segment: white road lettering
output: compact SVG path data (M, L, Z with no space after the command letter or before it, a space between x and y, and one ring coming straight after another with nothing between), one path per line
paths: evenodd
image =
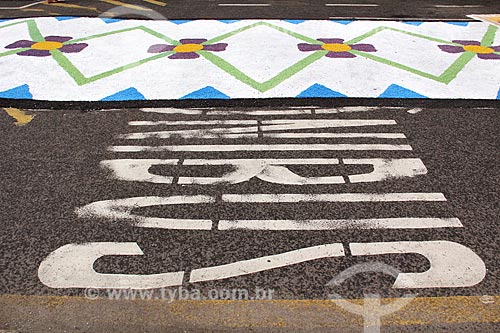
M186 109L166 108L141 108L140 110L143 112L149 113L170 114L180 114L197 115L201 115L203 112L203 110L195 109Z
M439 218L405 217L403 218L383 218L361 219L327 220L220 220L218 226L218 230L232 230L236 229L257 230L301 230L305 231L316 230L363 229L412 229L437 228L464 227L458 218Z
M244 3L221 3L217 5L219 6L226 7L268 7L272 5L268 3L258 3L254 4Z
M116 160L105 160L100 162L101 166L110 170L113 172L115 178L127 181L137 181L155 183L160 183L171 184L173 180L173 177L167 176L156 175L149 172L149 168L155 165L176 165L179 161L176 159L171 159L167 160L161 159L118 159Z
M140 208L181 205L257 204L370 203L394 203L398 205L413 202L446 202L444 193L434 192L348 193L333 191L334 193L224 193L217 195L200 195L144 196L98 201L76 209L77 215L82 218L98 218L129 221L134 227L149 228L210 231L214 228L224 231L231 230L311 231L315 230L463 228L460 219L453 217L400 217L378 213L379 217L336 219L289 219L273 220L257 219L251 216L232 219L190 219L144 216L137 212ZM314 119L246 119L162 121L132 121L128 124L137 130L152 127L154 131L137 132L120 135L120 139L132 140L181 138L190 139L275 139L324 139L318 143L243 144L190 144L153 146L133 145L109 146L108 151L119 153L150 152L225 153L238 152L312 152L347 151L381 151L382 157L391 152L412 152L412 147L394 140L406 139L405 134L371 126L394 126L397 122L387 119ZM222 185L242 183L257 178L268 183L286 185L311 185L379 182L427 175L427 169L420 158L298 158L214 159L172 158L167 159L115 159L101 161L101 167L109 169L118 180L172 185L176 180L176 185ZM68 244L52 252L40 265L38 275L43 284L53 288L124 288L147 289L182 285L184 271L148 275L100 274L93 269L94 262L104 256L144 255L136 243L103 243ZM414 253L424 256L430 263L430 269L424 272L399 273L393 288L443 288L472 286L482 281L486 273L484 262L470 249L458 243L442 240L368 243L349 243L352 256L363 256ZM345 256L343 245L339 242L297 249L277 254L192 270L189 282L198 282L224 279L269 270L319 259ZM164 114L204 115L210 113L229 115L228 111L165 109L142 109L142 111ZM293 113L316 113L363 112L370 108L360 107L321 110L308 106ZM190 170L185 175L152 174L150 170L155 166L183 166ZM310 177L299 175L294 166L326 169L326 175ZM350 166L370 166L370 171L360 174L346 174ZM278 114L276 110L248 110L239 113L257 115ZM194 174L200 167L211 172L206 176ZM370 140L356 140L363 137ZM351 6L359 4L341 4Z
M304 177L298 175L289 170L285 165L339 165L339 159L232 159L220 160L198 159L186 159L182 164L186 166L204 166L225 165L232 166L234 170L219 177L179 177L178 184L184 185L193 184L211 185L224 183L233 184L248 181L254 177L272 183L293 185L330 184L341 184L345 182L342 176ZM351 183L370 182L382 181L387 179L409 177L426 174L427 170L420 159L343 159L344 164L361 165L369 165L373 166L373 171L369 173L353 175L348 176ZM148 169L154 165L176 165L180 161L175 159L162 160L158 159L118 159L101 161L101 166L112 170L116 178L123 180L171 184L174 177L155 175L150 173Z
M251 178L256 177L267 182L274 183L293 185L328 184L335 184L344 183L343 176L319 177L313 177L309 178L300 176L292 172L283 165L330 165L339 163L338 159L246 159L236 160L188 160L184 161L184 165L230 165L234 167L234 171L219 178L213 177L179 177L179 184L215 184L223 182L230 183L239 183L250 180Z
M319 194L222 194L222 201L226 202L241 203L288 203L311 202L399 202L422 201L447 201L442 193L423 193L341 193Z
M131 126L163 126L161 125L170 126L196 126L219 125L256 125L259 123L255 120L211 120L199 121L194 121L130 121L129 124Z
M407 137L401 133L358 133L350 132L352 133L265 133L261 136L269 138L282 138L286 139L295 138L366 138L389 139L404 139Z
M458 243L447 241L427 241L413 242L409 242L391 242L369 243L352 243L349 245L352 255L357 256L378 255L400 253L416 253L424 256L430 263L430 269L424 272L418 273L401 273L397 278L392 288L447 288L468 287L473 286L481 282L484 278L486 274L486 268L484 263L480 257L469 248Z
M374 169L371 173L367 174L349 175L348 177L351 183L372 182L376 182L394 178L414 177L419 175L423 175L427 174L427 169L421 160L417 158L408 158L406 159L344 159L343 162L347 165L353 164L354 165L364 165L368 164L372 165Z
M52 288L122 288L143 289L158 288L182 285L184 271L145 275L125 274L104 274L96 272L93 267L96 260L104 256L124 256L143 255L143 252L135 242L116 243L114 242L100 242L98 243L76 244L64 245L53 252L46 258L41 263L38 270L38 276L41 282L45 285Z
M261 145L258 144L254 145L183 145L161 146L112 146L108 148L109 151L118 153L123 152L161 152L165 151L182 152L215 152L252 151L350 151L411 151L412 147L408 145L374 144L289 144Z
M392 120L385 120L369 119L365 120L355 119L336 119L290 120L277 119L273 120L265 120L260 124L255 120L223 120L191 121L133 121L128 124L132 126L158 126L162 125L175 126L203 126L203 128L195 129L169 130L160 131L142 132L120 135L119 138L126 139L139 139L156 138L163 139L175 137L192 138L257 138L260 129L265 137L280 137L283 133L266 133L272 131L292 131L308 129L353 127L368 126L393 125L397 124ZM287 138L300 138L310 133L287 133ZM205 128L208 125L228 126L247 125L255 125L248 127L227 127ZM321 134L325 134L319 137L336 137L334 133L316 133L316 135ZM353 134L346 137L358 137Z
M149 228L177 229L192 230L210 230L212 227L212 220L178 219L148 217L131 214L132 210L141 207L146 207L164 205L189 204L194 204L211 203L215 202L215 198L211 196L201 195L196 195L192 196L151 197L138 197L122 199L100 201L91 203L76 210L77 215L84 218L97 218L120 219L130 220L136 222L135 226Z
M245 275L276 268L288 266L317 259L335 257L342 257L345 255L342 243L335 243L333 244L327 244L300 249L278 254L222 265L205 268L196 269L191 272L190 279L190 283L224 279L226 278Z
M166 205L195 204L202 204L215 203L217 199L213 196L203 195L195 195L193 196L149 197L138 197L100 201L92 203L76 209L77 215L83 218L94 218L123 219L133 221L135 227L194 230L211 230L213 221L204 219L180 219L149 217L132 214L132 210L137 208ZM420 201L447 201L441 193L335 193L333 194L223 194L221 201L227 203L295 203L304 202L308 203L317 202L397 202ZM384 227L384 223L389 227L396 227L398 221L380 221L371 223L374 229ZM222 220L222 226L228 229L227 225L232 222ZM418 221L411 221L407 220L406 223L413 222L413 225L418 225ZM271 225L277 222L270 220ZM426 221L428 222L439 223L436 221ZM267 220L260 223L267 223ZM457 221L447 221L455 223ZM328 222L331 224L336 222Z
M376 4L349 4L341 3L343 4L332 3L328 3L324 5L330 7L377 7L380 5Z

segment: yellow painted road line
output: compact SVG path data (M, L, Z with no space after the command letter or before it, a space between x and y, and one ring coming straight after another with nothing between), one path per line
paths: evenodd
M4 108L4 109L8 115L17 120L16 121L13 125L19 126L23 126L27 124L32 121L32 119L36 116L26 114L25 112L19 109L15 108Z
M160 6L164 6L163 7L167 5L167 3L161 1L155 0L143 0L143 1L153 4Z
M125 3L121 1L115 0L102 0L100 1L115 5L116 6L122 6L131 9L143 11L151 11L151 9L145 7L129 4Z
M99 12L97 8L95 7L90 7L77 5L73 4L61 3L44 3L44 5L51 6L61 7L68 8L80 9L84 9L92 11Z
M484 14L480 15L467 15L468 17L485 22L490 24L495 25L500 27L500 14Z
M81 297L59 296L37 296L3 295L0 299L0 307L4 314L0 316L0 320L15 329L10 323L22 322L26 317L40 329L48 325L56 325L70 322L76 326L88 324L88 318L92 318L92 324L103 329L104 325L116 323L117 318L123 318L132 328L151 324L154 317L154 327L185 327L209 329L230 329L241 328L263 329L276 328L292 330L311 330L332 329L336 331L361 327L363 323L362 317L346 311L340 306L329 300L272 300L250 301L176 301L170 302L166 300L113 300L105 298L89 299ZM500 296L492 296L486 298L479 296L454 296L450 297L417 297L400 310L382 317L382 327L388 326L446 325L500 323ZM381 299L381 305L387 305L399 300L393 298ZM363 299L341 301L363 305Z

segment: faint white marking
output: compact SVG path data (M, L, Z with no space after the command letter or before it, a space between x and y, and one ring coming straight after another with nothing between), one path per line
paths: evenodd
M112 152L160 152L164 151L185 152L213 152L218 151L222 152L237 151L341 151L345 150L364 151L411 151L412 147L408 145L373 144L279 144L275 145L189 145L167 146L112 146L107 149Z
M363 317L364 332L369 333L380 333L381 322L381 318L386 315L396 312L401 309L414 299L417 295L406 294L392 302L382 305L379 294L368 294L364 293L363 305L361 305L344 300L342 296L336 293L332 293L328 296L335 304L347 311ZM401 272L397 269L391 266L377 262L368 262L354 265L341 272L325 285L333 287L340 286L344 281L359 274L368 273L382 273L392 276L396 278Z
M218 4L218 6L235 7L267 7L272 5L268 3L257 3L253 4L239 3L232 4L228 3L220 3L222 4Z
M174 178L172 177L157 175L149 173L149 168L154 165L176 165L179 161L176 159L165 160L157 159L121 159L117 160L105 160L100 162L101 167L109 169L113 172L115 177L121 180L130 181L138 181L156 183L164 183L171 184Z
M104 256L124 256L145 255L137 244L133 242L118 243L110 242L95 242L97 243L77 244L69 244L61 247L54 251L46 258L41 263L38 270L38 276L41 282L45 285L52 288L122 288L143 289L158 288L182 285L184 271L145 275L125 274L104 274L96 272L93 267L96 260Z
M174 136L188 138L242 138L250 137L257 138L259 129L257 120L208 120L204 121L133 121L129 122L129 126L156 126L160 125L179 126L234 125L255 125L248 127L230 127L187 129L148 132L119 135L118 137L124 139L170 138ZM336 128L341 127L355 127L385 125L394 125L397 123L393 120L384 120L370 119L366 120L358 119L333 119L287 120L279 119L277 120L263 120L259 130L265 132L282 130L291 131L302 129ZM264 136L270 135L271 136L276 134L264 133ZM297 137L303 137L300 133Z
M403 218L385 218L363 219L327 220L220 220L218 226L219 230L247 229L250 230L327 230L350 229L412 229L435 228L440 228L463 227L463 226L458 218L412 218L407 217Z
M163 131L132 133L128 134L118 135L118 138L125 139L142 139L153 138L164 139L173 137L192 138L201 138L205 139L210 138L258 138L258 126L253 126L251 127L218 128L187 130Z
M339 165L339 159L233 159L221 160L199 159L185 159L183 165L187 166L211 166L215 165L222 166L232 166L233 170L218 177L179 177L178 184L184 185L195 184L211 185L223 183L235 184L250 180L255 177L268 182L291 185L336 184L341 184L345 183L343 176L304 177L296 174L287 168L286 165ZM420 159L344 159L344 163L348 165L373 165L373 172L348 176L351 183L370 182L375 182L393 178L413 177L426 174L427 170ZM172 184L174 178L170 176L154 175L148 171L154 165L177 165L179 160L175 159L162 160L158 159L117 159L115 160L105 160L100 163L102 167L110 169L118 179L128 181L136 181L167 184Z
M47 2L44 0L40 1L38 1L33 3L22 6L14 7L0 7L0 10L8 10L21 9L25 9L39 4Z
M439 8L476 8L485 7L482 5L434 5L434 7Z
M393 139L403 139L407 137L401 133L264 133L262 137L277 138L370 138Z
M300 114L311 114L310 110L313 107L309 107L306 109L299 109L285 110L281 109L275 110L234 110L228 111L214 110L210 110L207 112L211 115L224 115L229 116L237 114L254 115L286 115L295 114L293 115Z
M387 125L396 125L395 120L383 119L276 119L274 120L263 120L261 127L263 131L290 130L307 129L328 128L351 127L376 126Z
M136 227L190 230L210 230L212 226L212 220L192 219L179 219L150 217L132 214L132 210L142 207L146 207L166 205L205 204L217 202L215 197L206 195L192 195L194 196L146 197L137 197L99 201L88 204L75 210L76 214L82 218L103 218L116 220L123 219L132 221ZM304 202L308 203L317 202L397 202L420 201L447 201L442 193L335 193L333 194L223 194L220 202L231 203L293 203Z
M246 260L228 264L205 268L196 269L191 271L190 280L191 283L205 281L218 280L232 277L245 275L281 267L289 266L295 264L322 258L341 257L345 256L342 244L338 243L327 244L295 250L279 254Z
M131 126L157 126L161 125L178 126L189 126L196 125L200 126L211 125L257 125L259 121L255 120L205 120L201 121L130 121L129 124Z
M397 202L420 201L447 201L442 193L332 193L330 194L222 194L222 201L236 203L266 203L270 202L277 203L318 202Z
M210 230L212 227L212 220L184 219L177 219L150 217L135 215L131 213L133 209L143 207L167 205L215 203L215 198L211 196L199 195L193 196L181 196L159 197L150 196L148 197L136 197L121 199L98 201L76 209L76 213L79 217L88 218L126 219L136 222L135 226L139 227L172 229L195 230Z
M209 160L203 160L185 160L183 165L232 165L235 170L220 177L179 177L178 184L215 184L225 182L234 184L247 181L254 177L258 178L267 182L291 185L333 184L340 184L345 182L342 176L319 177L302 177L290 171L285 165L330 165L339 163L338 159L251 159Z
M190 138L221 138L228 137L232 138L247 137L257 137L259 122L256 120L204 120L200 121L133 121L129 122L129 126L157 126L161 125L176 126L239 125L255 125L250 127L220 128L209 128L174 130L139 133L135 133L120 135L119 138L127 139L168 138L175 136ZM276 131L287 131L324 128L351 127L373 126L384 125L396 125L395 120L378 119L294 119L263 120L260 128L263 132Z
M187 109L164 108L141 108L140 110L143 112L151 113L170 114L181 114L198 115L203 113L203 111L201 110Z
M407 113L414 114L416 114L424 110L420 108L414 108L409 110L408 109Z
M414 242L391 242L369 243L352 243L349 245L352 255L361 256L403 253L416 253L424 256L430 263L430 269L424 272L418 273L403 273L399 274L392 288L449 288L468 287L473 286L481 282L484 278L486 274L486 268L484 263L480 257L469 248L457 243L448 241L416 241Z
M329 4L325 4L325 6L332 7L377 7L380 5L376 4L343 4L327 3Z
M316 109L315 112L317 114L340 113L361 112L363 112L379 110L387 109L388 108L375 107L355 106L352 106L348 107L344 107L329 109Z
M415 176L427 174L427 169L421 160L417 158L410 158L406 159L344 159L343 162L348 165L351 164L360 165L371 164L374 169L370 174L349 175L348 177L351 183L370 182L375 182L393 178L415 177Z

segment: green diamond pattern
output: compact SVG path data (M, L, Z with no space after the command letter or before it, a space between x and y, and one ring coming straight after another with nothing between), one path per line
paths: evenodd
M315 51L268 80L263 82L258 82L219 56L211 52L201 50L197 53L225 72L242 82L261 92L270 90L320 59L329 52L325 50ZM432 80L445 84L449 83L454 80L460 71L475 57L476 53L467 51L461 53L455 61L438 76L383 58L373 54L354 50L350 50L352 54ZM87 77L60 51L56 49L51 51L51 56L73 79L79 86L97 81L139 66L171 55L173 52L160 53L132 63L109 70L93 76ZM260 26L264 26L288 35L300 41L319 45L324 44L315 39L272 24L268 22L260 21L211 39L202 44L211 44L219 42L253 28ZM106 36L116 35L130 31L139 30L156 37L172 45L179 45L180 42L144 26L140 26L103 33L71 40L63 44L69 44L88 41ZM388 30L438 43L459 46L459 44L425 35L389 27L381 26L345 42L347 44L353 44L358 43L383 31ZM1 29L20 24L26 24L31 38L36 42L44 40L35 20L26 20L8 24L0 27ZM481 46L491 46L494 41L498 28L491 25L481 40ZM0 57L12 55L28 49L22 48L0 53Z

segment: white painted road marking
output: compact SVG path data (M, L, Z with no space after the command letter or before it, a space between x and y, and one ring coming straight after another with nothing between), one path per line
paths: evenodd
M203 129L193 130L179 130L147 132L134 133L119 135L117 138L134 140L137 139L146 139L150 138L157 139L164 139L176 137L189 138L200 138L204 139L215 138L219 139L226 138L234 139L235 138L258 138L259 132L259 127L236 127L232 128ZM272 138L281 138L285 139L298 138L368 138L391 139L403 139L407 137L401 133L270 133L264 132L261 137Z
M362 112L388 110L402 110L407 109L402 107L386 107L382 108L378 107L356 106L350 106L334 108L320 108L316 106L300 106L296 107L290 107L290 109L245 110L218 110L214 108L185 109L169 108L143 108L139 110L147 113L170 114L201 115L204 113L214 115L234 116L235 114L256 115L274 115L307 114L311 114L312 111L317 114L330 114L343 113Z
M482 5L434 5L434 7L439 8L476 8L485 7Z
M256 125L259 123L255 120L206 120L204 121L130 121L128 126L151 126L166 125L173 126L198 125L202 126L209 125L241 125L245 124L252 125Z
M267 270L291 265L317 259L333 257L342 257L345 255L343 245L338 242L333 244L326 244L312 247L304 248L279 254L262 257L218 266L196 269L191 272L190 283L224 279L226 278L245 275Z
M484 263L481 258L470 249L458 243L446 241L416 241L414 242L390 242L368 243L352 243L349 245L352 255L357 256L378 255L400 253L416 253L424 256L430 263L430 269L424 272L418 273L403 273L399 275L392 288L446 288L469 287L477 284L483 280L486 274L486 268Z
M115 160L105 160L100 162L101 167L107 168L113 172L115 178L127 181L137 181L155 183L159 183L172 184L174 177L169 176L156 175L149 172L149 168L154 165L177 165L179 159L171 159L167 160L163 159L117 159Z
M349 175L348 178L351 183L374 182L382 181L395 178L415 177L415 176L427 174L427 169L421 160L417 158L399 159L390 159L387 158L383 159L343 159L343 163L347 165L364 165L368 164L373 166L373 171L367 174L363 174Z
M184 271L147 275L121 274L104 274L96 272L93 267L96 260L104 256L130 256L145 255L136 242L124 242L120 243L108 242L100 242L102 243L70 244L60 247L43 260L38 269L38 277L43 284L52 288L120 288L143 289L157 288L182 285Z
M221 3L217 5L223 7L268 7L272 5L268 3L256 3L252 4L238 3Z
M180 114L195 115L199 115L203 114L203 110L195 109L187 109L167 108L141 108L140 110L143 112L149 113L170 114Z
M144 255L137 244L132 242L118 243L103 243L72 244L66 245L54 251L39 265L38 276L42 283L52 288L121 288L144 289L158 288L182 285L184 271L145 275L129 274L98 274L93 267L96 260L104 256L113 255ZM411 242L349 243L352 255L357 256L414 253L424 256L430 263L430 267L427 271L419 273L399 273L392 288L434 288L467 287L475 285L482 281L487 273L484 263L471 249L454 242L444 241L429 241ZM245 275L319 259L345 256L343 245L339 242L298 249L283 253L239 261L237 262L191 270L189 283L218 280Z
M310 193L306 194L292 194L289 193L285 194L222 194L222 202L239 203L288 203L311 202L410 202L415 201L432 202L447 201L442 193L342 193L314 194Z
M380 5L376 4L346 4L340 3L342 4L332 3L328 3L324 5L328 7L377 7Z
M121 219L133 221L135 227L192 230L210 230L212 226L212 220L204 219L181 219L150 217L132 214L133 210L142 207L147 207L169 205L198 204L212 204L216 202L216 197L208 195L194 195L190 196L181 196L159 197L155 196L145 197L137 197L99 201L91 203L76 209L76 214L83 218L92 218ZM440 202L447 201L442 193L335 193L331 194L222 194L221 203L304 203L327 202L344 202L348 203L357 202ZM371 228L378 229L384 226L384 222L380 220L372 220L371 224L365 219L365 229ZM230 222L222 222L223 226ZM274 223L271 219L270 225Z
M135 197L123 199L97 201L77 209L76 212L80 217L87 218L92 217L97 218L120 219L131 220L138 223L133 224L138 227L172 229L195 230L210 230L212 227L212 220L181 219L159 218L134 215L131 213L134 208L164 205L189 204L214 203L216 197L205 195L195 195L193 196L149 197Z
M33 3L22 6L14 7L0 7L0 10L10 10L21 9L25 9L39 4L47 2L44 0L40 1L38 1Z
M294 173L288 169L285 165L339 165L339 159L234 159L220 160L198 159L186 159L181 164L185 166L230 166L234 169L219 177L179 177L177 184L184 185L196 184L213 185L224 183L233 184L248 181L255 177L267 182L292 185L333 184L341 184L345 183L343 176L303 177ZM426 174L427 170L421 160L414 159L343 159L343 163L347 165L369 165L373 167L373 171L363 174L349 175L348 178L351 183L370 182L376 182L394 178L413 177ZM174 176L165 176L152 174L148 170L155 165L179 165L180 160L176 159L163 160L159 159L118 159L101 161L101 166L110 169L119 180L172 184L174 180Z
M161 146L112 146L107 149L112 152L160 152L164 151L183 152L219 152L250 151L350 151L411 151L412 147L408 145L374 144L284 144L268 145L257 144L253 145L183 145Z
M162 125L173 126L197 126L202 128L194 129L169 130L132 133L117 136L123 139L141 139L156 138L163 139L175 137L192 138L258 138L259 131L265 137L279 137L284 134L287 138L302 138L310 133L268 133L271 131L285 131L351 127L377 126L384 125L396 125L395 121L391 120L381 120L373 119L363 120L357 119L333 120L329 119L295 120L287 120L277 119L275 120L264 120L260 122L256 120L222 120L190 121L133 121L129 122L129 126L158 126ZM245 127L226 127L206 128L207 125L216 125L221 126L236 125L254 125ZM338 135L334 133L314 133L315 137L326 137ZM357 137L354 133L345 137ZM399 133L381 133L384 134L394 135Z
M288 139L293 138L367 138L390 139L404 139L407 137L401 133L263 133L262 137L275 138L284 138Z
M224 220L159 218L133 214L134 209L143 207L232 203L266 204L271 203L368 203L445 202L447 198L441 193L414 192L388 193L342 193L298 194L288 193L238 194L204 195L144 196L93 202L76 210L78 216L84 218L104 218L116 220L129 220L134 227L209 231L215 228L222 230L246 230L299 231L357 229L406 229L459 228L464 226L456 217L390 217L355 219L268 220L246 219ZM231 166L230 171L215 177L178 176L177 185L213 185L242 183L255 177L267 182L288 185L345 184L345 177L351 183L374 182L426 175L428 170L419 158L383 158L231 159L119 159L102 161L101 166L110 169L116 178L122 180L166 184L172 184L176 177L149 173L149 169L156 165L169 165L194 167ZM354 138L405 139L404 134L379 132L339 133L269 133L269 131L288 131L366 126L396 126L395 120L379 119L272 119L274 120L131 121L130 126L198 126L202 128L125 134L119 138L128 139L169 138L173 136L188 138L239 138L248 135L278 138ZM40 280L51 288L130 288L139 289L168 287L182 284L184 271L147 275L99 274L93 268L93 263L104 255L143 255L141 249L134 243L90 243L66 245L56 250L43 261L39 269ZM482 281L486 273L484 262L470 249L457 243L445 241L350 243L351 254L357 256L415 253L422 255L430 262L430 269L420 273L399 273L393 288L443 288L472 286ZM196 268L191 271L189 282L211 281L255 273L318 259L345 256L342 243L334 243L302 248L281 253L209 267ZM159 152L168 151L191 152L288 151L370 150L393 151L412 151L411 146L395 144L285 144L134 146L115 146L108 149L114 152ZM292 172L287 165L334 166L339 165L369 165L373 170L364 174L344 175L330 175L322 177L304 177ZM164 109L158 113L171 113L172 109Z
M435 228L440 228L463 227L463 226L458 218L425 218L417 217L411 218L405 217L403 218L385 218L328 220L220 220L218 226L218 230L232 230L236 229L257 230L278 230L282 231L289 230L300 230L304 231L317 230L365 229L412 229Z

